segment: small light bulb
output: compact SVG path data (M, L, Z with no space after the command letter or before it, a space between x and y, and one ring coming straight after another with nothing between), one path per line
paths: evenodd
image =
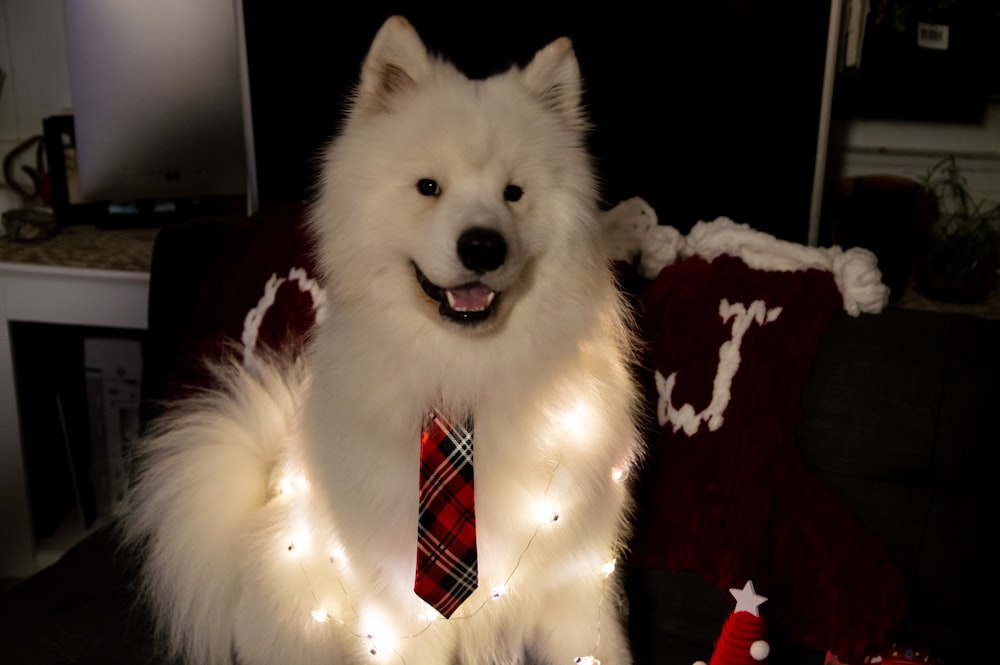
M309 485L308 481L305 476L300 474L295 479L295 483L299 489L304 490L308 489Z
M346 556L346 550L341 546L337 546L331 550L330 555L330 562L345 562L347 557Z
M611 477L614 482L619 483L626 479L628 476L628 467L613 467Z
M296 554L300 554L307 550L311 539L308 531L302 530L293 534L293 537L287 548L289 552Z
M601 661L592 656L587 656L585 657L578 657L574 659L574 663L581 665L601 665Z
M612 559L607 562L603 565L603 571L606 577L611 575L615 571L616 565L616 560Z
M581 396L573 406L567 408L558 414L557 420L560 427L572 440L584 443L591 437L590 433L593 428L594 420L594 406Z
M373 656L377 656L384 651L387 651L391 649L390 645L385 644L382 638L373 634L367 634L368 642L368 651Z
M330 617L326 611L321 609L311 611L312 618L319 623L325 623L330 621Z
M285 494L289 493L292 489L293 485L291 479L286 477L281 480L279 484L279 494Z
M575 434L581 434L584 430L583 410L579 408L568 409L561 413L561 422L564 428Z
M368 640L368 650L370 654L374 656L379 654L392 652L395 646L390 636L396 633L391 626L385 621L384 617L376 615L369 615L363 620L362 625L366 627L362 629Z
M539 524L544 525L552 523L558 520L559 514L554 504L542 504L537 506L534 512L534 517Z
M491 591L490 598L493 600L497 600L503 596L507 591L507 586L504 584L497 584Z

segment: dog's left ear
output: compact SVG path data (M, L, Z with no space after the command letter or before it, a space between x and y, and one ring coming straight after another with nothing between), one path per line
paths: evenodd
M585 125L581 106L582 86L578 62L570 38L561 37L537 52L532 60L522 71L522 80L531 92L546 106L571 126L581 128Z
M430 67L430 57L425 46L413 26L402 16L393 16L386 20L375 37L362 66L361 78L354 95L354 109L388 111L391 97L422 79Z

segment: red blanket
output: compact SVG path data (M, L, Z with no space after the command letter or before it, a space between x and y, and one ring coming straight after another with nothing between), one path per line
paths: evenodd
M644 375L654 427L650 437L651 457L644 472L640 515L633 552L638 565L696 572L722 589L741 586L750 578L770 600L764 610L769 622L781 627L796 641L859 661L867 649L882 642L901 619L905 605L903 576L878 539L864 529L850 511L802 465L793 434L802 417L801 398L812 358L833 313L844 305L831 272L819 269L782 272L752 269L738 258L723 254L710 262L696 255L664 269L641 297L641 320L648 347L648 364Z

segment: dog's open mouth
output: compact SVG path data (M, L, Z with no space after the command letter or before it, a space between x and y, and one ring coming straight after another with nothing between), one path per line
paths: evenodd
M417 280L425 294L439 304L439 313L444 317L460 323L476 323L484 321L491 317L495 311L501 294L493 290L480 282L474 282L454 287L445 288L437 285L430 281L414 263L414 267Z

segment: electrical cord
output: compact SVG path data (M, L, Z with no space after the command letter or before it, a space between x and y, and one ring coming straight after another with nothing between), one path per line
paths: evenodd
M3 158L3 170L4 178L8 186L27 200L33 199L39 196L48 198L46 172L44 159L45 155L44 136L36 135L27 139L16 146ZM30 185L23 185L15 179L15 162L18 157L34 147L35 151L35 166L22 165L21 170L31 181Z

